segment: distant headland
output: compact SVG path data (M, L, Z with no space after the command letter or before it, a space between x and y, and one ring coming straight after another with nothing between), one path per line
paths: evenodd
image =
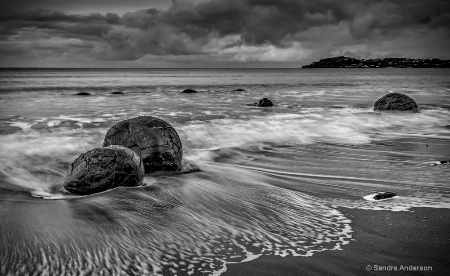
M339 57L326 58L308 65L302 66L302 68L450 68L450 60L443 60L435 58L433 59L423 59L401 58L390 58L368 59L358 59L350 57L338 56Z

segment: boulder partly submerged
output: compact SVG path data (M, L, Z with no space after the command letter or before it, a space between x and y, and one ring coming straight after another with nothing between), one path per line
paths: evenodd
M106 134L103 146L118 145L126 147L132 150L138 154L142 160L145 168L145 173L151 173L159 171L178 171L181 169L182 155L182 146L180 138L174 128L164 120L150 116L142 116L122 121L112 126Z
M418 112L418 104L410 97L404 94L400 93L389 93L376 101L374 105L374 111L407 111Z
M365 199L371 201L385 200L388 199L398 197L398 195L394 193L390 192L378 192L362 197Z
M247 106L264 107L268 107L273 106L273 105L272 101L267 98L260 99L258 103L246 104Z
M427 163L435 166L438 165L450 165L450 161L430 161L432 162L427 162Z
M71 193L79 195L86 195L101 192L121 186L141 186L144 175L144 167L142 161L135 152L127 148L120 146L110 146L102 148L96 148L80 155L72 164L69 172L66 177L64 184L64 188Z
M193 89L186 89L181 92L183 93L197 93L197 91Z
M74 95L81 96L91 96L91 94L87 92L80 92Z
M258 106L261 107L266 107L273 106L273 105L272 101L267 98L265 98L261 99L258 103Z

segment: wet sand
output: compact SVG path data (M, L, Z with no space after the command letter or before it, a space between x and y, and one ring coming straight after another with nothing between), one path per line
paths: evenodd
M353 240L338 251L328 251L317 253L310 257L293 257L263 256L250 262L237 264L229 264L225 276L238 275L336 275L450 275L450 220L450 210L446 209L422 208L415 208L408 212L378 211L340 208L339 210L352 220Z

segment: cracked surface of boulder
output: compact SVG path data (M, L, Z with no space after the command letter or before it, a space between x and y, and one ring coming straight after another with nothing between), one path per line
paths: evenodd
M138 117L122 121L112 126L106 134L103 146L118 145L126 147L132 150L138 154L142 160L145 168L145 173L151 173L159 171L177 171L181 169L182 153L182 146L180 138L174 128L164 120L149 116Z
M120 146L111 146L103 148L96 148L80 155L72 164L69 172L66 177L64 184L64 188L73 194L86 195L104 191L121 186L141 186L144 175L144 169L142 161L135 152L127 148Z
M418 112L418 106L416 102L410 97L404 94L400 93L389 93L376 101L374 105L374 111L386 111L390 110L405 111L409 111Z

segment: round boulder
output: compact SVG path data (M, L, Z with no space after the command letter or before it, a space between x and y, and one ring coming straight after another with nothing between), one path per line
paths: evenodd
M416 102L410 97L404 94L400 93L389 93L376 101L374 105L374 111L385 111L389 110L402 111L409 111L418 112L418 106Z
M122 121L112 126L107 133L104 141L103 146L118 145L126 147L137 153L143 161L145 173L150 173L158 171L177 171L181 169L182 153L182 146L181 141L176 131L170 124L163 120L149 116L138 117Z
M264 98L260 100L258 104L259 107L266 107L273 106L273 104L268 98Z
M186 89L181 92L183 93L197 93L197 91L192 89Z
M74 95L81 96L91 96L91 94L87 92L80 92Z
M72 163L71 168L65 179L64 188L73 194L86 195L104 191L121 186L137 186L141 185L144 175L144 167L142 161L135 152L127 148L119 146L111 146L103 148L97 148L82 154Z

